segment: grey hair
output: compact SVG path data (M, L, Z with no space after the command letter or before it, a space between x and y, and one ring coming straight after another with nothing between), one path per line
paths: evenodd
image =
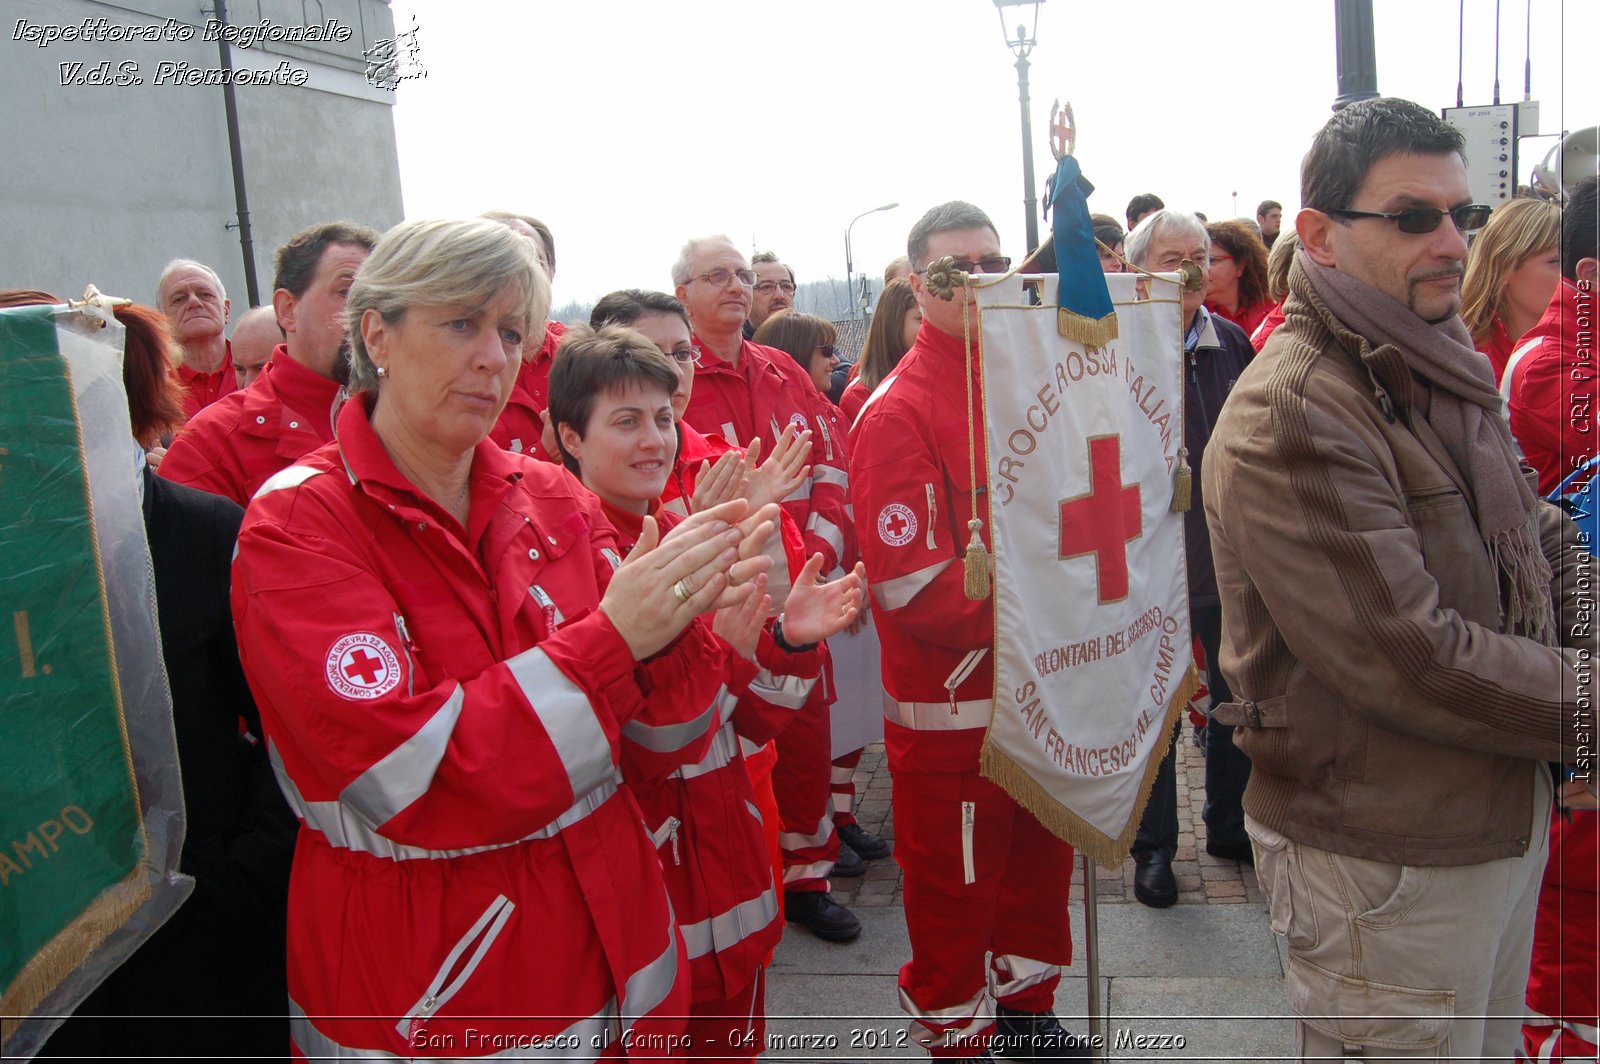
M734 249L737 253L737 247L729 237L720 234L704 237L692 238L685 243L671 269L671 278L675 287L687 285L692 279L693 260L704 250L713 246L724 246Z
M207 275L215 285L222 301L227 302L227 297L225 287L219 275L210 267L205 264L195 260L184 258L179 258L171 261L164 267L159 277L157 286L158 302L164 302L160 297L160 292L171 275L181 269L188 268L196 269Z
M929 238L937 233L955 230L987 228L999 238L998 232L990 218L979 208L965 201L951 201L929 209L912 228L908 237L907 250L912 270L918 272L927 267L926 252Z
M1169 209L1164 209L1146 217L1126 236L1125 253L1129 262L1146 269L1150 249L1157 237L1171 230L1176 230L1187 236L1199 239L1208 251L1211 243L1206 227L1192 212Z
M769 250L756 253L750 258L750 265L753 267L759 264L775 264L780 266L788 273L791 284L796 281L793 269L790 265L781 261L775 252Z
M361 333L360 323L366 311L376 310L386 324L395 324L411 307L459 304L477 308L487 304L508 286L520 294L524 304L523 330L526 334L546 320L552 300L549 283L533 242L501 223L483 219L408 221L386 232L356 274L347 298L347 331L351 347L350 395L377 389L377 375Z

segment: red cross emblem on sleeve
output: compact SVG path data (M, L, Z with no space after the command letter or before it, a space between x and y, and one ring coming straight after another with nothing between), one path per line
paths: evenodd
M325 665L325 676L330 689L341 696L353 700L368 700L380 697L392 689L400 682L402 670L398 656L386 641L374 633L360 631L341 638L330 648Z
M1129 595L1129 574L1126 545L1142 535L1141 489L1138 484L1124 485L1121 479L1120 436L1094 436L1088 440L1090 489L1086 494L1060 501L1059 520L1059 555L1062 560L1089 554L1095 557L1099 604L1121 601Z

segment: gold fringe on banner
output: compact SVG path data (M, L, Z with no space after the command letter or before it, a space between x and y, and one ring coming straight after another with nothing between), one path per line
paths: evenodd
M124 926L151 896L150 871L142 862L123 880L102 891L84 911L38 951L0 995L0 1045L9 1040L23 1021L35 1013L42 1001L115 932Z
M1184 513L1190 510L1192 505L1192 473L1188 460L1188 452L1186 447L1180 447L1180 453L1173 477L1173 493L1169 509L1175 513Z
M1138 789L1138 797L1130 817L1120 836L1112 838L1072 812L986 735L980 758L980 774L1006 791L1011 797L1035 816L1045 828L1104 867L1118 867L1128 855L1163 757L1151 756ZM1181 711L1199 687L1199 674L1192 664L1169 701L1158 735L1171 737L1178 724Z
M1076 342L1091 350L1103 347L1119 337L1117 316L1114 311L1096 320L1063 308L1058 308L1057 326L1059 335Z

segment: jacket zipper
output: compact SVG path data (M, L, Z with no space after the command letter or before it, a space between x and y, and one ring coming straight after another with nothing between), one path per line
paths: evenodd
M962 817L961 834L964 883L968 885L975 883L974 842L975 818L975 802L962 801Z
M681 865L678 836L678 830L682 822L676 816L669 816L651 835L655 847L659 850L663 843L670 839L673 864L676 866Z
M925 483L927 510L927 528L925 540L926 548L930 550L936 549L935 530L935 523L937 515L937 506L933 483Z
M499 894L450 952L430 983L421 1000L397 1023L396 1028L402 1037L413 1043L430 1015L450 1001L466 984L500 933L516 907L506 896ZM478 945L446 987L445 983L463 954L475 940Z
M951 716L956 715L958 711L956 693L957 687L969 677L982 659L988 652L988 648L976 648L966 654L945 682L948 694Z
M817 417L816 422L822 435L825 446L825 457L831 461L834 457L831 444L831 436L828 431L826 424L823 418Z
M394 612L393 616L397 633L406 659L407 669L407 693L409 698L414 696L415 667L412 653L413 645L407 629L403 616Z

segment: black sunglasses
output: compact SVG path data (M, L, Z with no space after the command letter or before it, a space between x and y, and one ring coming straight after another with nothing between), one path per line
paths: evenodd
M1327 211L1331 215L1345 219L1374 218L1396 222L1401 233L1419 235L1431 233L1438 229L1445 215L1449 215L1458 231L1462 233L1473 232L1480 229L1487 223L1493 208L1484 204L1465 204L1446 211L1437 208L1415 207L1391 213L1373 212L1343 209Z

